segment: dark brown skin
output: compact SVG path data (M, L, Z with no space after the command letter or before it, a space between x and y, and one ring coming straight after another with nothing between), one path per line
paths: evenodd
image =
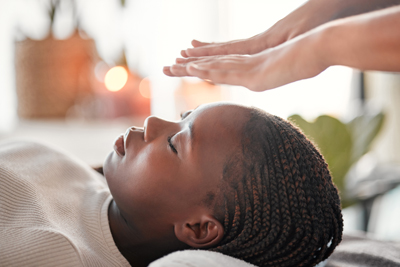
M217 103L217 104L202 105L181 121L177 122L165 121L153 116L146 119L144 128L130 128L125 139L125 155L120 155L114 151L107 158L104 165L104 171L113 199L108 212L111 231L115 242L122 255L134 266L146 266L151 262L173 251L189 248L207 248L218 244L223 236L224 230L214 211L214 203L219 200L223 168L228 157L240 150L241 130L248 118L248 109L241 106ZM192 124L193 140L189 137ZM168 141L171 136L172 149Z

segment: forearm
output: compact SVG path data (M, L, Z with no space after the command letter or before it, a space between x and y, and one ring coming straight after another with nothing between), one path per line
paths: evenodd
M386 8L391 6L400 5L400 0L331 0L337 3L332 3L329 5L333 5L335 10L332 17L329 19L331 20L348 17L350 16L357 15ZM322 1L320 0L309 0L312 1Z
M323 56L323 60L327 66L336 65L342 65L365 70L396 71L400 71L400 6L393 7L332 22L326 25L316 34L321 34L317 50L324 50L319 54Z
M309 0L301 6L279 21L265 32L253 37L254 41L260 43L251 51L254 53L264 50L264 49L276 46L286 41L294 38L324 24L334 20L369 12L395 5L400 5L400 0Z
M314 5L329 0L311 0L263 34L271 34L275 30L274 38L265 38L269 43L264 43L265 49L254 49L251 56L230 55L226 56L209 56L215 54L220 55L220 53L207 53L209 57L180 59L177 65L168 68L166 74L172 76L193 76L219 83L244 86L254 91L262 91L274 88L296 81L316 76L330 66L337 65L342 65L365 70L400 71L400 6L393 7L323 23L317 20L327 18L338 10L344 10L343 7L339 8L338 3L343 4L345 0L330 0L330 6L325 6L323 11ZM322 12L323 16L319 13L315 18L307 18L318 10ZM309 21L312 21L314 26L305 31L305 26L310 27ZM226 51L226 46L219 46L219 51ZM360 2L362 0L347 0L353 3ZM388 3L388 0L378 0L382 3ZM290 17L290 22L282 23ZM290 41L282 40L287 36ZM259 38L263 35L259 35L253 38ZM278 27L280 22L283 27ZM334 6L338 8L335 12ZM297 33L297 37L293 38Z

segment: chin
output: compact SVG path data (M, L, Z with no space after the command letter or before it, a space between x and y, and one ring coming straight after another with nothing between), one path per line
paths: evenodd
M103 164L103 170L104 176L108 183L108 179L106 178L110 177L110 175L112 171L112 159L114 151L113 153L113 151L109 153L105 160Z
M104 176L106 180L110 191L113 196L114 196L114 191L118 191L120 186L120 176L118 162L118 156L113 150L106 158L103 165L103 170Z

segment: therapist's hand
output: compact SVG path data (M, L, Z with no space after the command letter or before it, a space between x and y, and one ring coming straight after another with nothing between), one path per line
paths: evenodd
M194 40L192 42L193 48L189 48L181 51L182 57L197 57L217 55L242 54L256 54L268 48L274 47L283 43L320 25L332 19L337 14L339 7L334 3L338 0L330 0L326 1L320 0L310 0L278 22L266 31L250 38L241 40L237 40L219 43L207 43ZM355 0L347 0L351 1Z
M287 42L254 55L232 55L177 59L178 64L164 68L164 73L171 76L193 76L219 83L244 86L253 91L261 91L274 88L285 84L315 76L330 66L339 65L346 66L362 70L370 70L400 72L400 35L395 25L400 25L400 5L347 18L330 22L320 26Z
M241 40L237 40L219 43L207 43L194 40L192 42L193 48L189 48L181 51L182 57L197 57L217 55L242 54L255 54L269 48L274 47L294 38L332 20L351 16L367 12L400 4L400 0L309 0L307 2L276 23L270 28L264 32L250 38Z
M215 56L192 58L183 58L177 59L177 64L164 68L164 74L171 76L193 76L209 80L215 83L244 86L253 91L262 91L270 89L299 80L312 77L318 74L328 67L324 60L322 49L320 44L319 31L300 36L279 46L268 49L260 53L253 55L235 55Z

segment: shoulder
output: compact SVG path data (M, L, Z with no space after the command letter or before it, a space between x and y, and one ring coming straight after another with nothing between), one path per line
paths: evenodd
M54 148L44 144L30 141L12 141L0 142L0 169L18 174L24 174L24 173L32 175L35 170L43 170L55 165L63 164L70 156L68 156L64 153Z
M55 180L73 179L81 181L99 180L98 175L90 166L73 155L56 147L46 144L29 141L9 141L7 142L0 142L0 171L0 178L5 176L18 177L23 180L28 180L32 182L38 179L41 181L48 180L56 181Z
M45 229L23 228L0 228L0 236L2 236L0 243L0 266L36 266L39 262L41 266L83 266L79 252L72 242L65 236L58 232L48 231Z
M17 140L7 141L8 140L0 142L0 157L7 156L7 158L14 156L15 157L31 157L38 154L45 153L54 153L58 154L62 153L55 148L45 144L32 141L21 141Z

